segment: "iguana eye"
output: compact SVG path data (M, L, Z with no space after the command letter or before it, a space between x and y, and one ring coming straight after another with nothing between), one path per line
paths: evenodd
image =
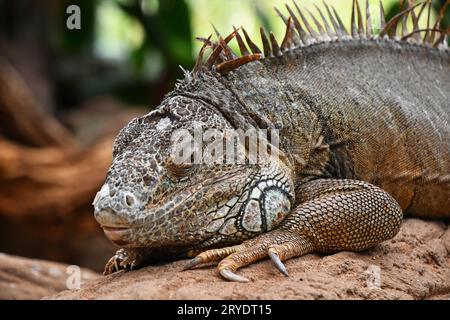
M174 178L179 179L185 177L194 170L195 166L194 162L188 163L190 162L182 163L175 163L171 158L166 165L166 168L169 174Z

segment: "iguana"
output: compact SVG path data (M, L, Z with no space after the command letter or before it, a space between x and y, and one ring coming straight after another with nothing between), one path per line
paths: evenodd
M398 232L404 213L412 216L428 218L450 217L450 52L447 45L448 30L441 30L441 21L449 2L441 9L434 26L430 26L431 1L410 5L387 22L380 2L381 31L375 36L368 2L363 16L359 1L353 1L350 33L346 30L336 11L325 4L325 11L317 9L322 21L296 4L286 5L288 17L276 10L287 26L282 44L261 28L262 51L243 28L236 29L224 39L217 31L218 41L199 37L203 44L194 67L163 100L158 108L144 116L133 120L118 134L113 149L113 161L104 184L94 200L95 217L110 240L122 247L105 266L105 274L141 266L157 251L192 258L184 269L218 260L218 271L227 280L248 281L236 273L237 269L269 256L282 274L289 274L281 261L313 252L362 251L392 237ZM260 129L279 130L279 144L259 163L219 163L213 166L200 163L176 163L171 156L174 132L182 128L192 132L194 123L219 130L238 129ZM418 19L428 7L428 27L419 30ZM238 57L227 44L235 37L242 55ZM413 30L408 31L406 21L411 16ZM204 59L206 50L211 50L209 57ZM311 24L306 16L311 14Z

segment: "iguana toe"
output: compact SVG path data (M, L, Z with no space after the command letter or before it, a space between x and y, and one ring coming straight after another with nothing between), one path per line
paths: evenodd
M235 245L237 246L226 247L217 249L213 249L205 251L199 254L194 258L189 261L182 269L183 271L186 270L191 269L201 264L203 264L218 261L241 249L243 245Z
M236 274L237 269L251 264L266 257L270 257L274 264L281 273L288 277L288 273L282 261L305 253L304 244L307 239L297 234L286 231L275 230L246 241L239 245L217 249L208 250L201 253L191 260L184 266L183 270L190 269L201 264L220 260L217 269L220 275L227 280L241 282L248 282L249 280Z

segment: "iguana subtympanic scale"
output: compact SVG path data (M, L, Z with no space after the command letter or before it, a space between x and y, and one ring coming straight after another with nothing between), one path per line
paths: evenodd
M385 23L379 35L373 35L368 13L365 28L358 1L353 1L351 34L347 33L338 16L328 7L329 22L317 23L317 32L310 26L299 7L296 15L288 5L289 18L280 13L288 28L280 46L271 32L268 38L261 28L263 51L259 49L244 30L237 30L216 42L200 37L204 43L195 66L153 112L134 120L119 133L114 145L113 162L104 185L94 200L95 217L111 240L122 247L106 266L105 274L121 269L132 269L144 263L157 250L194 257L185 269L207 262L219 261L218 270L228 280L247 281L235 273L238 268L269 256L280 271L288 275L281 261L311 252L361 251L392 237L399 231L403 213L425 218L450 217L450 54L446 41L448 31L440 30L440 22L446 6L442 9L435 25L419 31L414 7L420 9L419 17L429 3L412 6ZM171 156L174 132L182 128L192 132L199 122L204 129L266 129L279 131L279 147L256 164L233 164L175 163ZM393 31L410 14L415 28L410 32L403 29L403 38L398 39ZM234 36L237 40L243 56L237 57L227 45ZM206 61L202 59L207 48L213 51Z

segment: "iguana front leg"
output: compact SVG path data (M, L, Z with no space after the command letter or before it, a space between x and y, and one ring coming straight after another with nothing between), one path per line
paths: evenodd
M221 260L218 266L219 273L228 280L246 282L247 279L235 274L236 269L250 264L265 257L270 257L280 271L287 276L287 272L281 261L312 252L334 252L342 250L359 251L369 248L383 241L391 238L398 232L402 218L402 212L400 206L388 193L377 187L366 182L354 180L318 179L304 184L297 191L301 203L294 210L276 229L235 246L218 249L209 250L199 254L186 265L185 269L191 268L199 264Z
M103 274L108 275L117 272L121 270L133 270L141 266L148 258L152 252L152 250L148 248L120 248L109 260L105 266Z

